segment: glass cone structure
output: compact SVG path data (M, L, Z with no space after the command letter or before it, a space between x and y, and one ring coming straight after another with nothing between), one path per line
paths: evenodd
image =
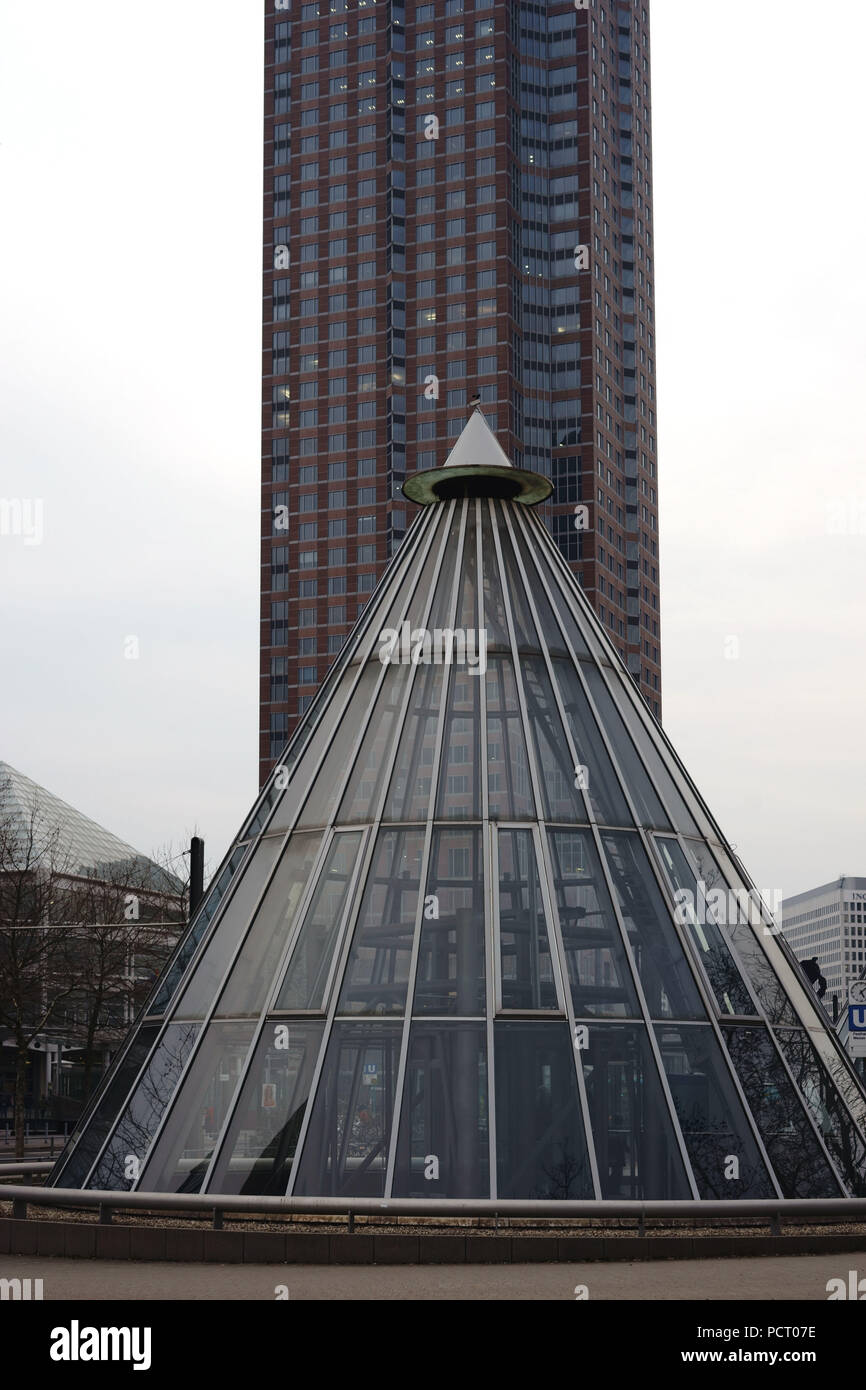
M512 467L476 410L444 467L409 479L405 493L422 505L409 532L228 855L163 977L51 1177L55 1186L118 1190L389 1198L641 1199L810 1198L866 1195L866 1096L788 948L532 507L551 484Z

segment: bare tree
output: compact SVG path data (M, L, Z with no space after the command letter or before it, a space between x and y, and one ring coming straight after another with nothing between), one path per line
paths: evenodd
M99 1053L116 1045L124 1036L152 988L155 978L173 948L179 926L187 916L188 880L175 874L173 866L183 857L167 851L157 861L129 861L100 867L99 877L80 877L65 880L55 903L55 913L63 916L65 923L79 926L76 943L76 985L53 1020L53 1028L62 1032L66 1040L81 1046L84 1100L91 1094Z
M124 1035L152 987L188 912L188 871L174 872L184 855L161 851L162 863L137 857L81 868L64 846L62 831L35 804L24 814L0 813L0 1032L7 1032L14 1054L13 1119L16 1157L24 1157L26 1097L34 1050L53 1038L61 1056L64 1044L75 1046L82 1052L85 1100L93 1087L98 1053L115 1045Z
M24 1109L32 1044L42 1035L55 1014L76 987L76 929L70 926L50 926L57 875L69 869L57 829L49 827L35 806L26 817L6 815L0 819L0 1026L10 1032L15 1054L15 1077L13 1095L13 1115L16 1157L23 1159L25 1130Z

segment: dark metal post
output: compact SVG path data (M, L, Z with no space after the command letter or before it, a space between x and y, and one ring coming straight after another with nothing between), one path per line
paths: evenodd
M203 896L204 864L204 842L201 837L193 836L190 843L190 874L189 917L193 917Z

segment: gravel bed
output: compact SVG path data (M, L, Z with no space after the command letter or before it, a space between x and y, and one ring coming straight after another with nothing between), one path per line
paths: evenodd
M461 1218L367 1217L359 1215L355 1219L355 1232L416 1235L445 1234L470 1231L477 1236L516 1234L523 1236L574 1235L598 1238L625 1237L637 1235L637 1223L621 1219L562 1219L546 1221L533 1218ZM224 1230L306 1233L344 1233L348 1227L344 1216L307 1217L287 1214L265 1217L226 1215L223 1225ZM647 1235L677 1235L698 1238L724 1233L733 1236L751 1236L770 1233L768 1220L739 1221L735 1218L715 1218L698 1223L689 1220L669 1221L658 1219L646 1220ZM204 1212L179 1216L120 1210L113 1213L117 1225L156 1228L211 1228L212 1216ZM783 1234L806 1236L828 1234L862 1235L866 1243L866 1222L789 1223L783 1221ZM98 1225L99 1218L97 1209L75 1210L29 1204L30 1217ZM12 1216L11 1202L0 1202L0 1216Z

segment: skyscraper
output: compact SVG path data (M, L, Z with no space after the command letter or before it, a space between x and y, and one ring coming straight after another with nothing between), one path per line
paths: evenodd
M432 4L323 0L291 6L266 0L263 393L261 775L264 779L405 532L408 506L401 492L406 473L442 464L476 397L513 462L551 476L557 489L543 516L654 713L660 715L659 615L648 2L644 0L530 3L441 0Z

